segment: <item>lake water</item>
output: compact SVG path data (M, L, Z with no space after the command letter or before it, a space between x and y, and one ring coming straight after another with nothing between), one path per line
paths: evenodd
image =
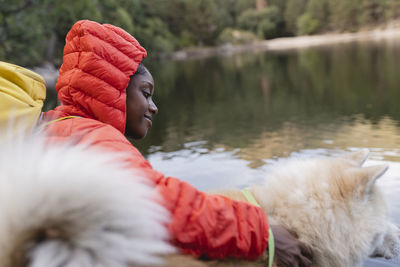
M379 182L387 193L391 203L391 214L400 225L400 45L400 39L382 42L358 43L286 52L261 52L206 59L150 64L156 83L156 93L155 100L160 110L154 121L154 127L145 140L135 143L156 169L164 173L187 181L203 190L236 186L243 187L263 177L269 164L283 157L294 156L332 156L363 148L369 148L371 152L367 165L386 163L390 165L389 171ZM383 261L370 260L365 266L387 266Z
M155 101L159 108L159 114L155 117L152 129L144 140L134 143L150 161L154 168L164 173L187 181L202 190L230 187L243 187L263 177L269 164L283 157L333 156L362 148L369 148L371 152L367 165L386 163L390 165L389 171L379 182L387 193L391 204L391 213L400 226L400 70L400 40L387 41L350 44L283 52L259 52L184 61L146 62L153 74L156 85ZM382 262L378 264L370 262L370 266L385 266Z
M384 42L358 43L286 52L260 52L197 60L154 63L147 62L154 76L156 85L155 101L159 108L159 114L155 117L153 127L144 141L134 143L156 168L166 173L189 181L201 189L248 184L255 176L262 175L265 166L278 158L292 156L336 155L361 148L370 148L372 160L388 162L396 166L400 163L400 77L400 39Z

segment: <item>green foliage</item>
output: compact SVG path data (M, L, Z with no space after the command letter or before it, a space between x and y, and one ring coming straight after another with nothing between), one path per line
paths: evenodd
M384 21L385 17L385 1L379 0L364 0L361 12L359 19L360 24L363 25L369 25L374 24L381 23Z
M308 0L306 11L314 20L318 21L318 28L312 31L313 33L323 30L321 29L326 29L329 25L330 14L329 11L329 0ZM299 26L298 22L296 26Z
M137 13L145 15L146 19L154 17L159 18L168 25L170 32L175 35L179 35L184 29L185 24L183 21L186 16L187 16L185 6L186 0L140 0L143 4L143 9Z
M34 12L36 3L32 1L15 1L9 4L1 3L2 1L0 3L0 44L1 56L0 60L4 60L14 62L21 62L21 64L28 64L32 62L36 64L42 60L41 54L45 53L45 45L44 40L37 39L37 36L46 35L46 28L41 23L40 17Z
M216 6L213 0L187 0L185 4L185 10L186 14L190 14L190 16L184 16L184 29L188 31L197 45L209 44L213 41L210 40L217 34L218 26L218 11Z
M279 35L283 28L283 21L281 13L277 7L272 6L272 7L262 9L262 10L249 9L243 12L238 19L238 24L241 29L251 31L258 34L259 37L264 38L271 38L279 36Z
M253 0L236 0L234 4L232 6L234 9L236 14L236 18L237 20L240 15L240 14L248 10L256 8L255 7L255 1Z
M281 36L284 31L284 25L282 13L277 7L273 6L272 6L265 9L265 13L264 18L261 22L259 26L258 31L260 35L261 36L267 39Z
M386 0L385 15L385 17L387 20L399 18L400 16L400 1L396 0Z
M268 0L267 2L269 6L275 6L279 8L282 13L285 9L287 5L288 0Z
M98 2L94 0L66 1L60 1L54 4L49 0L43 0L43 6L47 13L47 17L50 21L57 22L50 25L52 31L55 31L60 39L62 40L65 38L65 34L77 20L86 19L102 22L103 18L101 13L97 6Z
M88 19L120 26L138 39L151 55L163 54L190 46L203 45L213 45L223 43L244 43L253 41L256 37L266 39L282 36L302 34L312 34L331 30L354 31L366 25L376 25L400 17L400 0L267 0L267 8L255 10L256 0L82 0L78 1L70 0L59 1L49 0L0 0L0 59L27 66L39 65L47 60L60 65L65 37L68 31L77 20Z
M284 16L285 23L286 27L286 31L290 34L295 35L297 32L297 21L300 16L304 13L306 6L306 0L288 0L285 11Z
M309 13L305 13L298 19L297 26L299 35L307 35L315 33L319 27L320 23L317 19L313 18Z
M134 32L134 28L133 21L131 17L128 12L124 9L120 7L118 7L115 12L116 14L116 18L113 24L120 27L124 29L128 32L132 33Z
M263 19L259 12L254 9L248 9L241 14L238 19L238 23L239 27L243 29L248 30L255 32L257 29L257 27L261 20Z
M362 5L363 0L338 0L336 1L331 1L330 5L331 15L332 13L331 21L333 29L355 31L359 26L359 16Z
M267 19L263 19L258 26L257 31L258 36L263 37L266 39L273 38L279 35L276 24Z
M172 52L175 46L173 40L174 40L165 23L158 18L154 18L146 20L146 24L142 27L136 27L137 29L135 36L137 36L139 42L148 50L149 54L155 53L158 54Z
M237 0L215 0L214 2L218 11L218 18L220 30L221 31L226 28L233 27L235 26L237 14L237 10L235 9L235 5L237 2Z
M247 44L255 41L258 39L256 35L252 32L248 31L237 30L230 28L225 28L221 33L218 38L218 43L221 44L228 44L226 43L235 44Z

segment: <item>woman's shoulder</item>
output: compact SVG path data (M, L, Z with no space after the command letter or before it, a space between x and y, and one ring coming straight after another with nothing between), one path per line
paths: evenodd
M131 145L124 135L116 128L108 124L93 119L80 117L71 117L59 121L51 122L46 127L46 132L49 138L62 139L71 139L75 143L81 143L96 144L108 141L122 143Z

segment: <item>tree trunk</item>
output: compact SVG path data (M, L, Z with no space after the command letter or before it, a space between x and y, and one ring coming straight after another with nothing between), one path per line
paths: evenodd
M260 10L267 7L267 0L256 0L256 10Z
M48 44L48 45L45 58L46 58L46 61L49 62L54 63L53 60L54 60L54 56L56 48L56 40L57 42L56 34L53 32L52 32L49 39Z

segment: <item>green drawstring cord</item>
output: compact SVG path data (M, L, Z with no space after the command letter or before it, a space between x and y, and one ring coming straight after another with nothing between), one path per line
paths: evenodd
M269 262L268 266L271 267L272 267L275 250L274 237L271 228L269 228L269 232L268 245L269 255L268 260L269 258ZM242 190L242 192L246 199L249 203L254 205L258 207L260 207L260 206L255 199L251 192L246 188Z
M50 121L43 123L42 126L45 127L55 122L67 119L74 118L79 118L79 116L66 116L64 117L63 117Z

